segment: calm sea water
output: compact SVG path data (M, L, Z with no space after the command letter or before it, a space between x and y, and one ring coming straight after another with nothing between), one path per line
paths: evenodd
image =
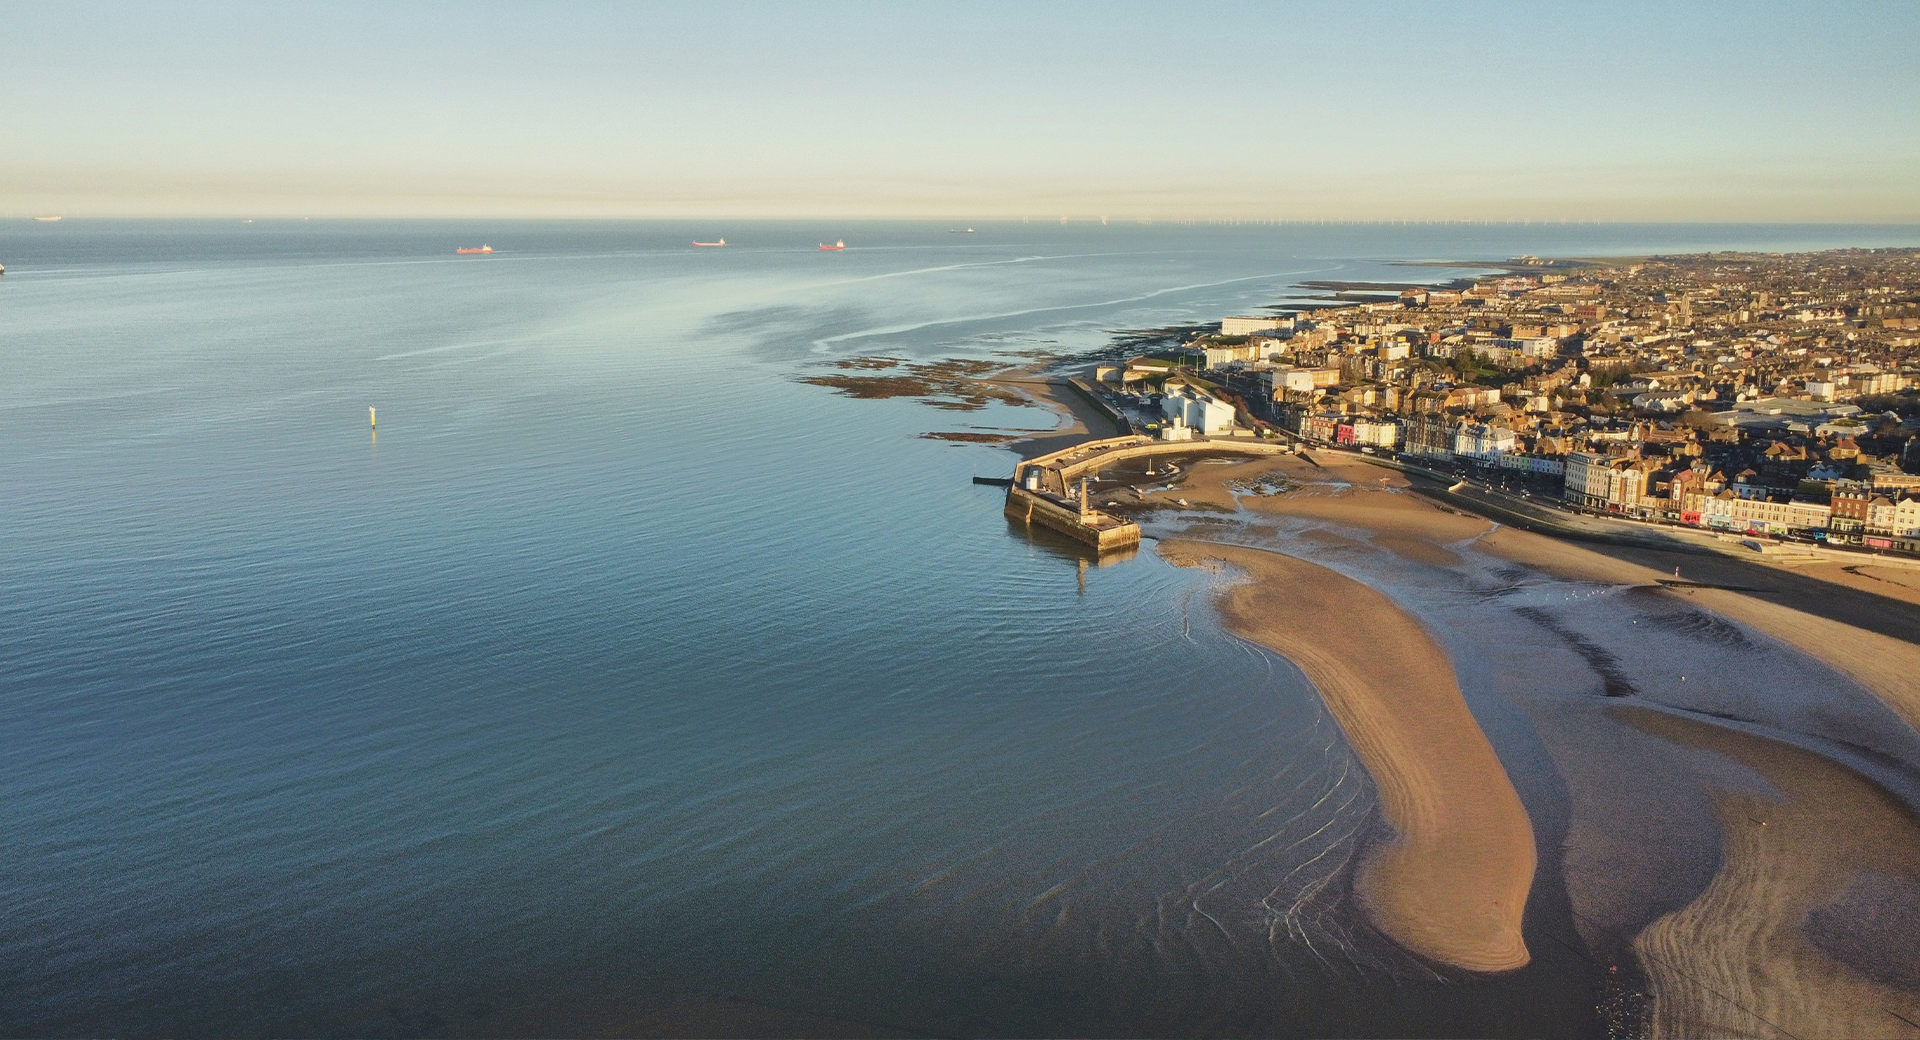
M920 439L927 430L1049 426L1036 408L943 413L909 401L853 401L795 380L839 358L877 352L925 358L1100 347L1114 330L1205 320L1285 299L1297 279L1447 279L1460 271L1393 267L1390 260L1914 243L1914 229L1782 227L1183 227L854 225L125 223L0 223L0 834L0 1031L10 1035L468 1035L808 1030L967 1034L1569 1033L1588 1027L1588 968L1565 957L1496 983L1442 982L1380 950L1344 900L1341 869L1372 809L1371 788L1292 666L1220 634L1206 609L1207 576L1166 567L1150 553L1101 568L1007 525L997 492L967 478L1009 468L1005 450ZM724 251L685 245L724 233Z

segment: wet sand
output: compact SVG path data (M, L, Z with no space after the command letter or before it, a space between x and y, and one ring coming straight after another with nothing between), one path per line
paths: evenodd
M1035 404L1053 412L1061 425L1050 431L1037 431L1009 445L1022 459L1029 459L1068 447L1086 440L1119 436L1119 430L1109 418L1084 397L1066 384L1064 376L1046 376L1034 369L1016 369L995 374L984 381L1022 394Z
M1818 614L1838 596L1850 621L1873 616L1872 602L1860 594L1891 575L1848 572L1844 581L1798 581L1759 592L1660 588L1656 581L1673 576L1615 552L1512 529L1403 491L1404 477L1348 458L1321 454L1322 466L1295 459L1195 466L1177 486L1136 497L1136 507L1160 526L1236 545L1170 543L1183 559L1225 559L1255 580L1230 592L1222 609L1235 630L1294 659L1321 688L1329 665L1312 656L1332 654L1334 670L1381 657L1379 636L1336 647L1326 631L1351 627L1322 601L1331 572L1258 562L1284 558L1241 545L1278 545L1355 560L1380 552L1427 568L1430 587L1467 590L1491 557L1509 566L1586 589L1630 589L1643 616L1721 616L1788 649L1733 645L1717 653L1805 654L1859 689L1781 687L1743 692L1745 708L1780 741L1659 700L1675 690L1640 691L1654 700L1600 698L1563 686L1556 675L1505 681L1500 695L1527 715L1567 795L1559 811L1529 802L1534 828L1566 835L1562 873L1581 942L1602 958L1632 952L1653 995L1650 1036L1920 1036L1920 865L1920 829L1913 807L1854 770L1920 772L1914 741L1920 722L1920 645ZM1422 739L1355 746L1370 770L1406 770ZM1289 618L1283 599L1306 594L1310 619L1271 621L1294 634L1253 631L1259 618ZM1546 645L1487 649L1537 673ZM1264 476L1282 476L1298 486L1282 495L1233 494ZM1905 580L1883 600L1894 615L1911 608ZM1687 578L1712 580L1694 557ZM1450 638L1487 639L1487 633L1462 630ZM1616 644L1609 652L1632 656L1638 647Z
M1773 597L1718 589L1688 589L1687 601L1752 627L1813 657L1868 689L1912 727L1920 731L1920 663L1920 646L1771 601ZM1672 575L1530 532L1502 527L1478 541L1480 546L1512 561L1564 579L1622 585L1653 584ZM1867 747L1875 743L1869 735L1836 735ZM1698 571L1702 561L1690 561Z
M1445 567L1454 555L1448 546L1471 538L1475 547L1559 579L1603 584L1655 586L1673 574L1579 544L1509 527L1408 494L1377 493L1409 486L1402 475L1331 453L1321 453L1318 466L1292 457L1246 464L1199 464L1178 487L1144 496L1140 505L1162 507L1184 497L1191 505L1223 512L1245 507L1255 513L1325 520L1334 531L1354 527L1372 533L1375 544L1422 563ZM1818 660L1868 689L1915 731L1920 725L1920 645L1821 615L1832 596L1801 595L1777 586L1758 593L1706 588L1672 591L1691 605L1705 608L1749 626ZM1684 578L1740 585L1755 566L1711 557L1676 557ZM1276 473L1301 484L1299 490L1276 496L1234 496L1228 485ZM1887 610L1901 612L1908 599L1906 582L1920 576L1898 573L1902 583L1879 582L1897 589ZM1835 739L1871 747L1877 742L1868 734L1834 733ZM1861 612L1860 589L1846 590L1846 617ZM1874 578L1854 578L1871 586Z
M1499 760L1465 704L1445 653L1414 619L1374 589L1313 564L1273 552L1194 541L1162 542L1158 551L1171 562L1191 566L1219 560L1251 578L1224 591L1219 608L1232 632L1277 651L1298 665L1317 689L1378 787L1383 811L1395 834L1370 848L1356 883L1358 900L1375 926L1402 947L1441 964L1483 973L1520 969L1530 958L1520 928L1535 869L1535 843L1529 820Z
M1683 580L1744 588L1768 602L1910 643L1920 643L1920 599L1913 587L1920 579L1920 571L1898 562L1840 559L1807 560L1769 556L1741 549L1730 553L1728 542L1699 531L1654 527L1617 520L1579 517L1580 528L1570 537L1553 536L1556 542L1573 545L1593 555L1639 565L1670 578L1678 566ZM1477 491L1456 500L1427 478L1418 478L1422 495L1478 513L1484 504L1504 510L1511 500L1490 500ZM1580 533L1590 531L1603 536L1596 539ZM1532 531L1533 523L1518 525Z
M1723 836L1722 867L1699 897L1641 931L1633 946L1654 981L1653 1033L1662 1036L1769 1036L1920 1037L1920 820L1884 790L1817 756L1793 747L1670 715L1634 709L1622 713L1631 724L1683 747L1711 751L1759 772L1773 791L1714 790Z

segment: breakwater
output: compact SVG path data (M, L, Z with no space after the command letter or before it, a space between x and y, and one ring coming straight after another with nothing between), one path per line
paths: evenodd
M1038 524L1102 552L1136 546L1141 542L1140 527L1135 523L1088 507L1083 499L1076 503L1064 502L1052 496L1016 486L1009 489L1005 512L1008 517L1029 524Z
M1199 454L1282 455L1291 451L1285 444L1240 438L1199 438L1187 441L1161 441L1138 435L1089 441L1017 464L1005 507L1006 516L1030 524L1037 523L1102 552L1140 544L1140 527L1131 521L1091 508L1086 480L1105 467L1136 458Z
M1138 458L1191 454L1283 455L1292 452L1290 445L1248 438L1196 438L1183 441L1162 441L1139 435L1088 441L1018 463L1015 468L1014 480L1016 487L1029 487L1028 471L1037 471L1038 490L1068 494L1070 482L1114 464Z

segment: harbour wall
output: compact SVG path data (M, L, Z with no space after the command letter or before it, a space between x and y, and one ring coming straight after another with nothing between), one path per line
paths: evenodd
M1030 524L1038 524L1099 551L1136 546L1141 542L1140 527L1132 522L1097 524L1086 523L1077 509L1069 508L1041 495L1017 486L1009 489L1005 510L1009 518Z
M1111 404L1095 390L1093 386L1080 377L1070 377L1067 382L1070 387L1116 425L1114 426L1122 435L1131 434L1134 428L1130 419Z
M1290 447L1272 442L1231 439L1198 439L1186 441L1162 441L1136 435L1087 442L1016 464L1013 486L1008 491L1004 514L1027 524L1037 523L1100 551L1138 545L1142 539L1138 525L1097 511L1082 513L1074 499L1072 484L1081 477L1109 465L1135 458L1188 454L1229 453L1255 456L1288 454ZM1038 472L1038 491L1026 488L1027 474Z
M1220 452L1260 456L1289 454L1291 446L1273 442L1238 439L1197 439L1186 441L1163 441L1134 435L1088 442L1016 464L1014 478L1015 486L1023 489L1027 472L1036 466L1042 471L1042 488L1063 495L1070 494L1069 484L1080 477L1112 464L1136 458Z

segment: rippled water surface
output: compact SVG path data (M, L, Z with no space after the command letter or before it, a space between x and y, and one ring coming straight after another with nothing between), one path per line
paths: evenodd
M1281 300L1298 279L1442 279L1462 272L1385 260L1873 242L1872 228L1200 228L984 225L972 236L915 225L114 224L0 225L0 796L0 1029L9 1034L530 1034L801 1030L972 1033L1540 1032L1578 1009L1488 1012L1500 990L1435 984L1370 956L1338 877L1372 806L1371 788L1292 666L1219 634L1206 608L1207 575L1168 568L1150 553L1094 569L1007 526L997 492L967 478L1008 468L1004 450L920 439L924 431L1049 426L1037 408L943 413L909 401L854 401L794 380L840 358L879 352L916 359L1097 348L1113 330L1203 320ZM724 251L684 245L725 232ZM452 256L485 240L492 257Z

